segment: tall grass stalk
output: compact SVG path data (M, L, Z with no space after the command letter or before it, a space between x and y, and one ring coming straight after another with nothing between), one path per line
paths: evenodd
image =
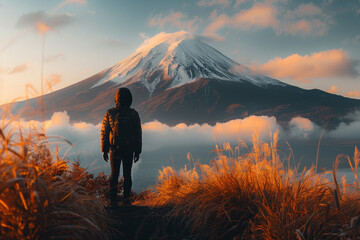
M169 217L183 220L194 232L208 239L358 239L360 235L359 227L360 223L360 193L357 179L354 184L338 183L336 179L337 166L333 168L334 180L328 180L327 175L331 172L317 173L315 166L309 169L303 169L300 173L297 168L285 168L279 157L277 148L278 142L278 131L271 135L270 143L261 142L258 136L254 136L252 149L249 153L226 156L220 151L217 157L209 164L202 164L198 163L190 169L186 167L179 171L169 167L164 167L160 172L157 183L142 204L159 207L170 207ZM356 175L359 161L359 155L356 148L354 161L352 169Z

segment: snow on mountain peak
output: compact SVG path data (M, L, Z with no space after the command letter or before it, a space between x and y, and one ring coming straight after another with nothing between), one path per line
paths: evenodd
M166 33L162 32L158 34L151 38L145 40L143 44L135 51L138 52L148 52L160 44L165 42L169 45L168 50L172 50L173 49L182 41L186 39L192 39L193 37L191 34L185 31L179 31L181 32L171 33Z
M143 44L133 54L106 70L105 77L98 82L92 87L98 86L109 81L117 83L125 83L125 85L140 81L149 90L150 94L155 90L160 82L168 88L177 86L194 81L200 78L214 78L222 80L239 81L249 81L257 85L278 84L282 82L267 77L252 74L239 64L228 58L198 38L187 32L182 31L174 33L160 33L149 39L145 40ZM245 69L245 71L240 71L237 69Z

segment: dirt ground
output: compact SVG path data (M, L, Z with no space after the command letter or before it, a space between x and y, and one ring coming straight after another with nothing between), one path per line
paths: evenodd
M155 239L159 240L163 239L176 240L200 240L201 238L196 237L185 227L186 223L165 217L168 210L164 208L150 208L146 206L126 205L120 204L116 206L107 207L107 211L111 219L111 226L114 230L114 235L112 239L138 240Z

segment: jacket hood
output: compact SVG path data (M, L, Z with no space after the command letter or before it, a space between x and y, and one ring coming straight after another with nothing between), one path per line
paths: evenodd
M127 88L119 88L115 96L115 101L116 107L130 107L132 103L132 95L129 89Z

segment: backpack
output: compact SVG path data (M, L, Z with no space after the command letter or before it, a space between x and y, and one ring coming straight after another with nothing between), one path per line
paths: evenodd
M131 109L121 109L123 110L116 111L114 122L115 127L114 132L114 143L115 147L119 150L126 150L132 151L134 147L134 120L131 113Z

